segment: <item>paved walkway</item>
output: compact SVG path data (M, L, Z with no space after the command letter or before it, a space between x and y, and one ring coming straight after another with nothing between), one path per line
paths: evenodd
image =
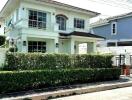
M128 87L124 88L116 89L104 91L91 93L79 95L67 97L55 99L51 99L54 100L132 100L132 87Z

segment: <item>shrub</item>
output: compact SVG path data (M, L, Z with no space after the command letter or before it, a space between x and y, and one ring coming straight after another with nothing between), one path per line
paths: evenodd
M72 68L70 67L78 68L78 65L81 68L112 68L112 62L111 60L112 56L110 55L87 55L89 54L83 55L75 55L59 54L53 54L31 53L26 53L28 54L22 53L7 53L6 56L6 64L5 69L10 70L23 70L40 69L48 69L65 68Z
M0 36L0 46L4 44L5 42L5 37L4 36Z
M96 69L86 69L82 68L84 69L67 69L49 70L38 70L20 71L1 71L0 74L0 93L14 92L18 91L34 89L56 86L72 85L73 84L94 82L95 81L102 81L118 79L120 75L121 71L120 69L109 68L105 69L104 68Z
M19 49L15 46L16 47L10 47L9 50L11 52L17 52L18 50Z

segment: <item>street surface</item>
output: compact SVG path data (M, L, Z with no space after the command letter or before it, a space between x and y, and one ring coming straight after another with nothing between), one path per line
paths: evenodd
M132 100L132 87L127 87L125 88L116 89L104 91L91 93L79 95L77 95L66 97L55 99L52 100Z

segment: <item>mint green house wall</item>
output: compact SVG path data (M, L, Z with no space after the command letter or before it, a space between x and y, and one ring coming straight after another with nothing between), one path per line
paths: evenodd
M74 31L87 32L89 32L89 22L90 18L94 17L97 15L91 12L87 13L78 9L74 8L76 9L60 6L55 5L48 3L43 3L38 1L32 0L9 0L9 1L6 6L7 6L1 14L1 16L6 16L4 22L6 27L9 22L12 18L13 27L11 28L7 27L6 30L6 37L9 37L14 39L16 43L18 48L18 52L28 52L28 41L45 41L46 43L46 49L47 53L67 53L71 54L78 53L78 47L79 43L88 43L89 48L90 48L88 52L95 52L96 50L95 46L98 39L93 38L77 37L73 37L66 40L64 40L60 39L59 33L62 32L67 34ZM28 18L29 10L33 10L45 12L47 15L47 27L44 31L43 29L29 28L28 23ZM58 25L56 22L56 15L59 15L57 14L62 14L66 16L67 16L66 29L65 31L61 31L58 29ZM74 18L78 18L86 20L85 21L85 27L84 29L80 29L74 28ZM26 41L26 45L23 45L23 42ZM57 42L59 45L59 47L56 47ZM76 45L77 49L75 51L75 47ZM90 44L89 43L89 42L93 44L92 45ZM84 40L85 38L85 42Z

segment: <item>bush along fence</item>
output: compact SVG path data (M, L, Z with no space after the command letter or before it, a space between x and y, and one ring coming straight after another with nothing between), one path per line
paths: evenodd
M1 71L0 74L0 94L19 91L25 90L36 89L48 87L57 86L68 85L77 84L99 81L103 81L110 80L119 79L120 73L121 73L120 69L110 68L98 68L94 69L86 68L80 68L82 69L76 68L78 69L65 69L47 70L40 70L16 71Z
M7 53L6 56L6 63L4 68L8 70L22 70L43 69L48 69L65 68L97 68L112 68L112 62L111 60L113 56L111 55L91 55L87 54L81 55L75 55L59 54L46 54L26 53L28 54L22 53Z

